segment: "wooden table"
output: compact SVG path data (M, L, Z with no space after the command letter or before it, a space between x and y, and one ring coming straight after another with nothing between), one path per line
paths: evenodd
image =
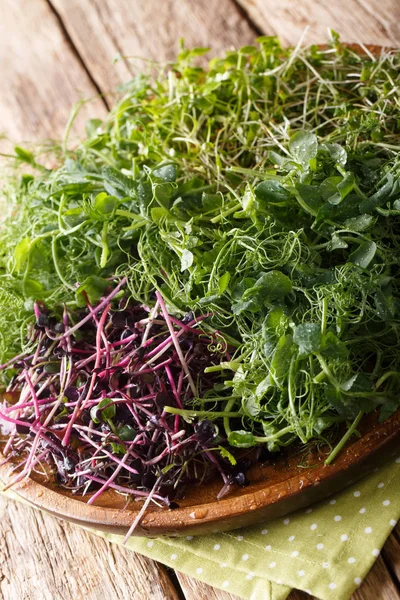
M398 0L0 0L0 131L18 143L46 138L61 138L72 104L82 97L95 99L81 111L73 129L78 136L88 115L103 117L112 102L112 90L140 69L142 57L163 60L173 58L179 38L184 37L187 46L211 46L215 55L227 48L251 43L260 34L276 34L285 43L296 43L306 26L310 26L307 39L317 43L325 41L328 26L340 32L344 41L400 46L400 4ZM233 596L166 568L153 561L106 542L73 526L1 498L0 506L0 600L184 600L234 600ZM398 525L365 581L353 597L358 600L400 600L400 529ZM290 600L306 599L307 594L293 591Z

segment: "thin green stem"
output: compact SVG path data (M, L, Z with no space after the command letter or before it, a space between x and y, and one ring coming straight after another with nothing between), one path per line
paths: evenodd
M364 414L361 410L346 433L339 442L334 448L326 459L325 464L328 465L332 463L333 461L342 450L348 441L352 436L356 430L357 427L361 419Z

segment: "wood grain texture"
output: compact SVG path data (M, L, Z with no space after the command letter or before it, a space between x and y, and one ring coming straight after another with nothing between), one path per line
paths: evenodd
M392 577L398 584L400 590L400 521L396 529L388 539L382 551L382 556L388 569L390 570Z
M1 68L0 119L0 132L20 142L26 140L36 140L44 138L61 138L73 104L83 97L88 98L94 97L99 94L63 34L54 15L44 0L0 0L0 46ZM76 122L75 131L82 130L84 121L91 115L101 116L106 112L102 100L97 100L82 110Z
M361 586L353 595L352 600L398 600L400 597L399 592L398 583L393 580L381 556L379 556Z
M143 61L132 57L138 57L163 61L173 59L179 49L179 38L184 38L187 47L200 46L212 46L212 54L219 54L227 48L252 43L257 33L237 9L235 3L230 0L204 0L200 2L188 0L109 0L50 0L52 4L62 19L69 34L87 67L93 75L99 87L104 91L112 89L115 84L126 80L130 73L138 72L143 66ZM113 65L113 61L118 54L123 58Z
M296 44L307 26L310 28L306 40L318 43L327 41L327 28L332 28L341 34L343 41L395 46L400 44L400 2L396 0L260 0L237 0L251 20L267 34L276 35L286 44Z
M83 600L154 600L178 600L178 595L164 568L151 560L108 542L81 529L15 502L0 498L0 596L2 600Z
M176 572L177 577L181 588L184 594L186 600L241 600L237 597L227 592L223 591L199 581L180 572Z

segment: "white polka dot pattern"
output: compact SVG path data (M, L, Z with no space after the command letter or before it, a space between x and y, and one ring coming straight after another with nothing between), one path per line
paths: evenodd
M400 458L395 458L391 463L333 497L311 507L268 523L236 532L217 533L200 537L191 535L181 538L160 538L156 539L132 538L128 541L128 547L174 567L205 582L225 590L245 600L264 600L267 581L273 600L284 600L292 587L297 587L325 600L333 600L350 597L380 553L381 546L400 517L400 500L398 492L400 484ZM120 542L122 537L109 534L100 534L112 541Z

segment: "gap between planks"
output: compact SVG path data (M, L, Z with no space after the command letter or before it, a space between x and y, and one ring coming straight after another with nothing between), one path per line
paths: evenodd
M77 48L73 42L63 21L60 15L51 0L45 0L49 8L54 15L61 30L66 42L86 73L89 79L97 91L99 95L100 100L104 103L106 109L110 111L110 106L102 90L99 86L96 81L79 52Z

